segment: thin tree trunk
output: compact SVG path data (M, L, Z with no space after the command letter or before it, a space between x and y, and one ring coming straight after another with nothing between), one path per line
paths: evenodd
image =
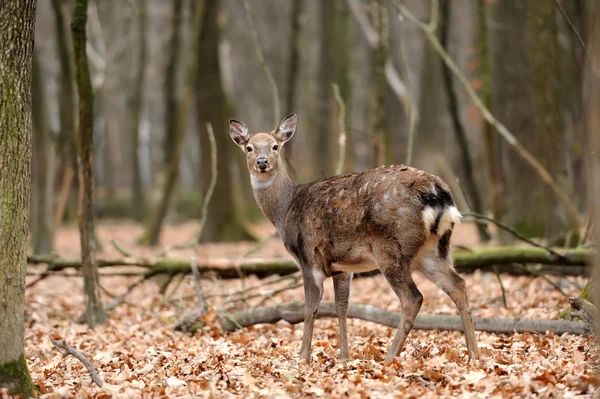
M500 165L500 142L494 133L493 126L484 120L483 125L483 131L484 151L486 162L486 166L491 188L491 197L490 201L492 214L496 219L500 219L503 212L503 205L502 196L503 188L502 173ZM486 0L478 0L477 10L478 14L478 44L481 84L481 96L484 103L489 110L493 113L493 108L491 90L491 79L488 28L488 22Z
M0 219L0 332L0 388L7 388L9 394L29 397L36 394L36 389L32 382L24 356L24 292L26 276L26 264L31 174L31 142L32 120L31 103L32 63L36 8L36 0L5 0L0 3Z
M49 158L51 148L49 144L50 132L44 84L37 54L36 52L33 57L32 78L32 100L33 122L33 138L32 142L33 152L33 171L32 178L33 182L32 189L31 223L33 246L34 253L50 253L53 248L53 234L50 221L51 211L51 200L49 188L52 182L51 178Z
M372 108L373 116L371 132L375 140L375 152L378 165L388 164L393 162L393 146L391 142L391 134L386 127L385 122L387 83L385 72L385 64L388 58L389 47L388 38L389 33L388 24L387 1L383 0L371 0L371 11L374 28L379 38L374 54L374 82L372 96Z
M219 162L218 179L214 192L214 200L210 202L208 210L209 217L202 233L202 241L234 241L251 239L246 230L242 214L232 195L234 191L233 181L230 164L233 160L232 151L236 150L228 136L228 119L231 114L229 110L228 101L222 82L220 60L218 51L221 34L217 19L222 4L221 0L206 0L206 9L199 49L194 52L198 57L197 71L198 79L196 89L197 97L198 133L200 137L202 185L202 192L206 194L211 178L211 158L206 123L212 123L217 144L217 158Z
M287 88L285 106L285 115L295 112L298 105L296 98L298 90L297 90L300 67L301 30L301 18L304 6L304 0L293 0L292 8L290 16L290 24L291 28L290 39L290 54L288 62ZM287 161L288 168L291 173L292 178L297 177L294 168L293 150L294 146L292 140L284 145L284 150Z
M475 212L483 214L485 213L482 203L480 192L476 183L469 145L464 127L460 118L458 98L455 91L452 73L445 63L442 67L442 73L444 85L448 101L449 114L454 132L461 154L462 167L465 179L464 183L467 194ZM447 53L448 51L449 23L451 12L451 0L446 0L441 3L440 41ZM479 236L481 241L489 241L490 236L485 225L479 224L477 226Z
M332 88L332 83L334 83L334 71L332 67L335 63L335 52L336 48L334 27L337 21L336 10L336 0L322 1L319 5L320 14L319 19L320 39L318 61L318 81L316 91L316 97L314 103L315 107L316 121L314 136L315 154L332 154L332 145L333 141L331 135L334 124L334 100ZM330 156L317 155L315 160L316 169L316 176L321 177L330 176L333 166Z
M194 15L193 31L192 36L186 69L186 80L184 92L184 96L177 110L177 121L175 143L175 148L168 169L165 184L159 205L149 221L146 231L140 241L141 243L153 245L157 245L164 220L166 217L177 182L179 178L179 165L181 157L181 147L183 143L186 131L191 104L195 94L197 75L197 65L198 57L194 56L196 50L199 46L201 33L204 20L205 1L203 0L195 4L196 9Z
M144 85L147 57L147 40L146 36L147 14L147 0L139 0L138 4L139 18L137 67L134 85L134 92L130 99L130 104L129 108L131 115L130 121L131 147L132 177L133 181L132 187L133 193L132 197L131 210L133 216L136 220L141 221L146 213L146 204L141 173L141 169L139 153L140 149L139 132L144 94Z
M182 0L173 0L172 4L171 27L171 33L168 44L168 61L165 73L166 74L164 84L165 110L164 157L165 165L169 165L173 158L176 146L177 116L177 107L178 103L177 92L177 73L180 56L181 40L181 29L183 9L182 4Z
M588 175L588 201L594 222L594 229L593 234L597 243L600 237L600 192L600 115L598 111L600 107L600 4L595 0L590 0L588 4L588 44L592 63L586 69L586 76L583 92L586 101L582 103L587 104L586 111L588 134L588 157L587 161ZM600 292L596 283L600 280L600 254L597 253L594 260L593 276L590 282L592 298L597 310L600 309ZM596 316L596 324L597 332L600 331L600 311Z
M99 290L94 233L94 193L93 142L93 90L90 77L86 49L86 32L88 0L77 0L74 7L72 17L72 37L73 43L75 72L79 97L78 160L79 192L79 203L78 214L86 303L85 315L88 326L92 328L105 322L106 316L102 304Z
M52 227L54 231L59 227L66 210L70 191L73 185L73 179L77 170L77 157L75 123L75 117L74 80L68 28L63 13L61 0L52 0L52 4L55 18L56 34L56 42L60 69L59 80L59 110L60 128L56 147L59 152L58 157L60 161L59 172L57 180L60 184L59 189L60 196L55 208Z

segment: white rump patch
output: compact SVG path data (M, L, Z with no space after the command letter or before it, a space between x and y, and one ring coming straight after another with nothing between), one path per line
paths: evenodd
M454 205L445 209L441 217L440 222L438 228L438 234L441 236L447 231L451 229L453 223L456 224L460 222L462 215Z
M426 233L427 234L430 232L431 228L435 221L437 213L435 209L431 207L427 206L422 212L422 218L423 220Z
M261 180L257 178L253 173L251 176L251 184L254 190L260 190L269 188L273 183L275 178L271 178L267 180Z

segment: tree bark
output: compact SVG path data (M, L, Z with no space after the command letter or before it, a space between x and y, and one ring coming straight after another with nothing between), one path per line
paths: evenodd
M140 240L141 243L153 245L158 245L160 234L164 220L166 217L179 177L181 153L188 122L190 108L194 97L197 78L197 66L198 58L189 54L186 69L184 96L177 110L177 116L174 148L170 164L167 167L167 175L160 202L156 210L151 216L144 235ZM196 9L194 15L192 38L190 44L191 54L197 49L200 42L200 38L204 21L205 7L205 0L202 0L195 4Z
M37 54L34 53L32 71L32 91L33 137L32 144L33 150L32 181L31 227L32 245L34 253L50 253L53 248L53 232L51 226L52 192L52 182L49 156L51 156L50 135L50 129L44 84Z
M532 97L534 130L532 135L535 139L534 153L551 175L558 177L562 176L563 186L567 185L565 181L567 165L563 127L563 115L559 97L559 69L555 12L556 7L551 7L546 0L527 0L527 18L530 64L530 81ZM549 188L544 187L529 193L529 201L534 202L536 210L528 222L540 229L539 233L548 238L564 231L565 227L579 227L574 224L560 217L561 214L558 201ZM572 192L569 188L564 187L565 192Z
M511 334L515 332L521 333L525 332L543 334L549 331L559 334L568 333L582 335L586 335L590 333L587 323L559 320L512 319L500 318L495 319L485 318L473 318L474 326L476 331L489 332L499 334ZM274 323L283 320L291 324L296 324L304 321L305 306L304 302L291 302L274 306L254 308L235 312L219 319L219 323L225 331L234 331L241 328L263 323ZM401 321L401 312L391 312L369 304L351 303L348 308L348 317L372 322L396 329ZM434 330L463 331L463 325L459 316L432 315L418 315L415 321L413 329L422 330ZM322 318L331 318L337 316L334 302L320 302L317 317ZM191 325L190 331L198 328L201 324L197 323Z
M293 112L297 112L296 108L298 105L296 101L298 81L300 68L301 26L301 18L304 6L304 0L293 0L292 8L290 14L290 25L291 31L289 45L290 55L288 60L286 97L284 114L287 115ZM293 154L294 142L291 141L285 144L284 150L288 163L291 174L293 179L295 175Z
M165 165L169 165L173 158L176 145L177 117L177 108L178 104L177 91L177 74L180 57L181 39L181 31L183 8L182 0L174 0L172 3L171 28L171 34L169 38L168 55L168 61L165 73L164 89L165 106L164 161Z
M479 189L476 183L469 145L464 127L460 119L459 106L459 101L455 92L452 72L445 63L442 67L443 82L448 102L448 109L454 132L461 155L462 167L465 180L465 189L468 195L474 211L481 214L485 213ZM446 0L441 3L440 34L440 41L447 53L448 51L449 23L451 9L451 0ZM479 223L477 226L480 240L485 242L489 241L490 236L485 225Z
M0 3L0 217L0 318L0 388L7 388L10 395L33 396L36 392L28 370L24 355L24 291L26 276L26 262L29 209L30 202L32 113L31 104L32 63L36 8L36 0L5 0Z
M585 101L582 103L587 104L586 111L588 134L587 168L588 174L588 201L594 222L593 235L597 243L600 239L600 203L598 199L600 195L600 117L598 111L600 107L600 4L596 1L590 0L588 4L588 44L592 63L586 69L585 84L583 92ZM595 304L597 312L600 308L600 291L597 285L600 280L600 255L596 254L593 264L593 274L589 284L592 294L591 300ZM600 332L600 311L596 314L597 332Z
M387 84L385 73L385 64L388 59L389 47L389 33L388 24L387 1L381 0L371 0L370 5L373 25L379 39L374 50L373 65L374 77L373 75L372 107L373 117L371 131L375 140L375 151L377 163L379 165L389 164L393 162L393 147L391 134L385 123Z
M502 173L500 162L500 154L501 145L500 140L494 133L494 128L491 124L484 120L483 125L483 138L487 172L490 183L490 201L492 214L494 218L499 220L502 216L504 203L502 201L503 184ZM478 30L479 34L478 41L479 60L480 66L479 68L481 80L481 96L484 103L489 110L493 113L494 110L492 102L491 83L491 76L488 27L488 13L486 0L478 0L477 10L478 14Z
M206 194L211 178L211 164L210 147L206 124L210 122L213 128L217 144L217 158L219 162L219 177L215 188L213 201L209 204L208 213L209 217L202 233L202 241L235 241L251 239L246 230L242 213L238 208L232 195L234 191L233 178L230 165L233 161L232 151L237 150L228 136L229 103L222 83L219 48L221 34L217 19L221 6L221 0L206 0L206 8L199 47L195 52L198 58L197 63L197 100L198 132L200 140L202 184L202 192Z
M59 0L52 0L53 9L55 17L57 53L60 68L59 81L59 112L60 128L56 147L59 152L60 165L57 182L60 182L58 199L56 204L52 227L55 231L59 227L65 213L70 192L73 185L73 180L77 170L77 151L76 142L75 119L74 78L72 64L73 60L70 51L69 33L62 9L63 2Z
M489 48L491 100L494 114L515 136L524 147L531 152L535 144L533 132L534 128L531 116L533 112L531 98L528 49L526 40L527 36L527 23L526 2L521 0L499 0L493 3L487 2L487 8L489 19ZM519 232L529 237L543 235L543 230L528 221L531 217L538 214L537 205L531 198L532 191L541 186L538 176L517 153L508 149L502 144L501 152L505 187L512 187L506 194L501 207L506 210L506 223L517 228ZM503 240L511 240L510 236L502 235Z
M71 30L73 43L75 72L79 97L78 160L79 196L78 219L84 279L84 287L86 302L86 321L89 327L93 329L96 325L104 323L106 316L102 304L99 290L94 233L94 198L93 135L93 90L90 77L86 49L86 32L88 0L77 0L73 9Z
M139 131L143 106L145 73L147 60L147 40L146 36L147 14L147 0L139 0L138 5L139 18L138 25L138 43L137 66L134 85L134 91L130 99L129 109L131 114L130 123L132 175L132 187L133 193L132 197L131 210L134 219L141 221L146 213L146 204L141 173L141 169L139 153L140 148Z

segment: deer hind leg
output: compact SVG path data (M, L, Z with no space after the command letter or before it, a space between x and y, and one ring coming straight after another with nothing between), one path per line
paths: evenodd
M471 363L474 364L479 361L479 352L475 337L472 314L467 295L466 286L464 279L458 275L454 269L452 260L448 253L449 237L449 231L440 239L436 250L429 253L420 260L419 268L424 275L447 294L448 294L455 304L458 310L462 320L468 352Z
M399 246L396 251L384 250L375 257L384 276L391 287L401 301L402 314L402 318L395 336L391 344L384 363L390 363L401 351L408 335L413 328L414 322L423 302L423 297L412 278L410 268L410 261L406 261L401 255Z
M340 273L333 275L336 311L339 322L340 330L340 356L341 360L345 360L349 358L349 353L347 333L347 316L349 300L350 286L352 278L352 273Z
M311 356L311 347L314 324L318 311L318 307L322 298L323 292L323 283L325 276L321 271L314 267L302 267L302 273L304 282L305 300L305 310L304 327L300 357L300 358L310 362Z

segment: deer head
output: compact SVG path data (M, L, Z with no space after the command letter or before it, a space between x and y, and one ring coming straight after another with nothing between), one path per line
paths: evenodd
M297 115L292 113L281 121L278 127L273 131L269 133L260 133L250 134L247 126L243 123L232 118L229 123L230 129L230 135L233 140L246 154L247 162L247 166L251 176L252 183L255 188L268 187L280 171L282 163L280 156L280 151L285 142L290 140L296 130L297 124Z

